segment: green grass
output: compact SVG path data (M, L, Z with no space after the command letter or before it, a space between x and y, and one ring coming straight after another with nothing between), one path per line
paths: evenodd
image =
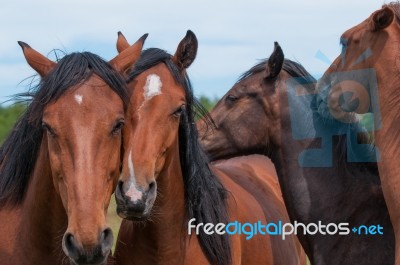
M10 132L14 124L21 115L25 109L25 106L22 104L15 104L17 105L13 105L6 108L3 108L0 104L0 146L6 137Z

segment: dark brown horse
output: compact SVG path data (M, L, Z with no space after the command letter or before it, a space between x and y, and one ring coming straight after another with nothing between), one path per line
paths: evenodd
M144 38L108 63L96 55L88 52L68 54L57 63L48 59L23 42L19 43L30 66L39 73L42 79L36 90L28 95L32 97L31 102L0 149L0 263L10 265L71 264L79 265L88 264L98 265L106 262L113 243L113 234L106 222L106 214L110 199L118 180L120 170L121 130L124 122L128 96L124 80L121 74L129 68L139 56L143 44Z
M118 238L115 254L116 264L216 264L220 265L239 264L305 264L305 256L294 235L282 240L280 236L257 235L246 241L246 235L210 234L199 228L237 221L243 223L288 222L288 218L273 168L269 160L262 156L243 158L218 163L215 167L209 165L205 155L200 148L194 118L199 106L193 94L186 70L194 60L197 50L197 40L193 32L189 31L180 43L174 56L155 48L144 51L130 74L128 87L131 92L131 103L128 110L126 126L123 131L125 152L121 178L116 190L117 210L120 216L124 218ZM198 226L199 234L193 227Z
M291 220L306 223L349 223L349 228L358 227L362 225L380 225L384 227L384 235L358 235L352 231L347 235L297 234L312 264L361 264L388 265L394 263L394 243L393 232L381 189L373 145L359 143L364 140L362 127L357 123L343 123L325 119L318 113L315 80L300 64L285 59L280 46L275 43L275 49L269 59L258 64L245 73L218 103L210 113L216 127L206 131L203 121L198 124L201 132L201 143L212 159L217 159L255 153L268 155L276 167L283 195Z
M329 109L325 113L341 120L351 120L355 118L355 113L364 113L369 112L373 113L375 124L375 142L380 151L380 161L378 165L383 191L395 232L396 242L396 264L400 264L400 167L398 161L400 154L399 120L400 108L399 102L400 98L399 88L400 84L400 3L391 3L376 11L368 18L361 23L343 33L341 38L342 52L326 72L320 83L319 88L325 95L322 109Z

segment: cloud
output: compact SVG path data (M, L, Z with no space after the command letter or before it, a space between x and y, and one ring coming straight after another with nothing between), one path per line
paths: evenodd
M67 1L41 0L35 1L23 0L21 1L7 1L1 4L0 13L0 34L2 38L0 45L0 75L2 83L0 85L0 102L7 95L14 94L14 89L20 81L34 73L26 64L16 41L23 40L42 53L47 55L52 49L59 48L68 52L85 50L94 52L109 60L116 55L115 44L117 33L120 29L131 43L146 32L150 33L145 47L159 47L173 53L188 29L193 29L199 40L199 52L198 57L190 70L196 93L212 96L222 96L234 82L240 74L256 63L258 59L267 57L272 50L273 41L279 41L287 58L297 60L312 72L323 72L327 65L314 57L318 49L332 59L339 53L338 39L342 32L365 19L382 4L359 0L329 0L323 1L309 0L299 1L289 0L273 1L269 0L223 1L207 0L192 2L174 0L164 1L93 0L83 1L75 0ZM25 89L19 86L17 90L21 91Z

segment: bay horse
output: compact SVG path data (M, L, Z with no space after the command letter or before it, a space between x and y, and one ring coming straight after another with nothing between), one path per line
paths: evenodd
M321 102L321 109L329 109L325 113L336 118L346 120L355 118L356 114L373 113L375 129L374 136L376 144L380 152L380 159L378 166L384 195L395 232L396 246L396 265L400 264L400 169L397 159L400 155L399 119L400 107L399 103L400 95L398 91L400 82L400 56L399 42L400 38L400 6L399 2L393 2L372 13L367 19L343 33L341 37L342 52L328 69L319 83L319 89L325 92L325 96ZM351 106L350 110L345 106ZM343 101L344 97L348 99Z
M106 215L111 196L117 183L120 170L122 137L121 132L124 122L128 96L124 79L122 75L139 57L145 37L108 62L89 52L73 53L65 56L56 63L48 59L25 43L19 42L27 62L42 78L36 89L24 95L31 97L31 102L0 149L0 259L2 264L13 265L51 264L98 265L106 263L113 243L113 234L106 222Z
M348 264L367 264L371 265L394 264L394 235L381 189L373 145L369 145L359 123L342 123L325 119L319 114L317 106L318 99L315 87L316 80L298 63L285 59L279 44L275 43L274 50L268 59L264 60L247 71L216 105L210 113L214 126L208 130L203 121L198 122L201 144L212 160L250 154L264 154L270 157L276 168L285 203L291 220L307 224L321 222L325 224L347 222L350 229L364 225L381 225L384 229L384 235L359 235L352 232L347 235L298 234L300 241L312 264Z
M265 156L241 158L219 163L215 166L209 165L207 157L200 148L194 119L197 112L202 110L194 96L186 70L192 64L197 52L197 39L193 32L188 31L173 56L162 50L155 48L145 50L135 65L128 78L128 88L131 94L131 103L128 108L126 125L123 130L124 145L124 154L121 178L116 189L117 212L123 219L115 251L116 264L209 264L218 265L241 264L305 264L305 256L294 234L282 241L281 237L268 235L257 235L247 241L244 234L237 234L230 236L226 233L221 235L214 233L208 234L200 229L191 229L190 224L194 226L225 224L232 222L247 223L289 221L272 165ZM123 50L124 45L118 44L119 50ZM126 47L126 41L121 34L119 40L124 39Z

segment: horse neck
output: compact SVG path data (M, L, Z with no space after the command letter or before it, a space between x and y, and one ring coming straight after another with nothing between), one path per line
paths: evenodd
M27 262L30 264L63 264L64 256L61 247L61 240L67 226L67 217L59 196L56 192L54 188L47 149L47 141L44 136L37 160L27 191L26 196L21 207L21 222L17 236L17 241L19 252L17 256L22 260L20 264Z
M153 215L144 227L138 225L134 225L134 231L135 251L139 257L137 264L182 264L184 257L184 242L183 233L186 231L184 227L186 218L185 207L184 185L180 162L178 143L170 152L166 159L164 168L157 178L157 198L153 207Z
M369 91L371 95L378 93L380 104L379 108L382 113L387 109L386 115L389 121L394 118L390 114L397 113L390 108L392 108L399 104L395 96L400 88L400 34L398 28L398 22L394 23L385 30L383 37L376 39L377 44L373 45L373 53L369 63L359 66L365 68L372 68L375 70L378 87L371 87L372 90L378 90L376 91ZM385 119L385 116L381 117Z
M331 223L349 222L350 227L357 225L377 223L382 224L387 232L388 240L375 238L363 239L377 248L381 244L390 245L391 226L388 218L387 211L379 185L379 178L376 166L372 163L348 163L342 160L346 159L344 136L336 136L329 139L331 146L323 150L332 154L332 167L303 167L299 165L299 157L302 152L310 148L321 148L322 140L317 138L313 139L294 139L290 108L294 108L293 111L305 115L305 111L310 111L310 107L299 101L289 105L289 97L286 89L280 89L281 119L280 127L281 140L272 152L271 159L276 167L283 195L288 211L291 220L305 223L321 221L326 224ZM349 244L360 245L360 239L352 234L345 237L335 236L314 236L299 234L299 238L306 252L313 264L340 264L343 259L348 261L347 256ZM310 126L322 125L313 116L305 118L315 121ZM328 257L337 257L337 260L323 260ZM360 253L353 253L349 255L360 256L362 247L360 246ZM364 256L364 263L368 263L368 259Z
M385 138L380 141L380 133L385 136L397 135L398 127L394 121L398 121L399 117L398 107L400 102L400 97L398 97L398 92L400 88L400 35L397 31L397 25L394 33L392 32L383 49L373 67L376 72L377 84L378 85L377 90L377 94L379 102L379 109L374 109L374 111L380 112L381 121L383 126L376 128L377 136L379 145L386 145L386 143L393 146L397 146L398 142L395 144L389 139ZM393 148L394 151L398 153L397 149ZM382 155L386 155L386 153L382 151ZM386 148L390 149L390 146L383 147ZM370 89L376 89L375 87Z

